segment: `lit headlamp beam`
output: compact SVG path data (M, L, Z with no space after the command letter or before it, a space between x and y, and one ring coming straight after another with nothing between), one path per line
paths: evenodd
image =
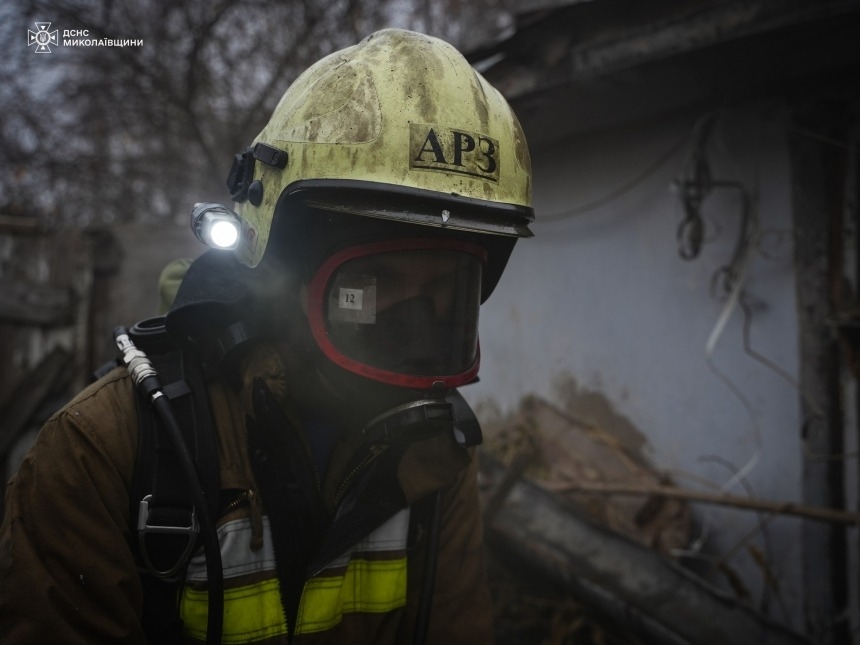
M196 203L192 211L191 218L191 226L197 238L204 244L212 248L222 250L234 250L238 245L240 234L240 223L238 215L230 209L220 204L214 203Z

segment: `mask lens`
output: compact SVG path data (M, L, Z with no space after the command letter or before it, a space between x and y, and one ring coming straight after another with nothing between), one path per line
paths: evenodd
M477 327L481 285L482 259L466 251L435 248L380 252L351 258L338 265L327 282L321 300L326 336L334 350L349 361L384 372L415 377L441 377L464 373L476 365L478 353Z

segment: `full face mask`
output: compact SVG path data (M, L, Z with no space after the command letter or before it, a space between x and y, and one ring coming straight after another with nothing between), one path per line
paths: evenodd
M323 354L336 365L354 374L385 384L419 390L454 388L474 380L479 366L478 327L482 272L486 254L482 248L467 241L443 238L415 238L390 240L348 247L327 258L309 284L308 319L313 337Z

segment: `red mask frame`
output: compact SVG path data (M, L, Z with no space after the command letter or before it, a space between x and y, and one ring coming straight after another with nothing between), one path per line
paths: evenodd
M482 267L486 267L487 253L483 247L465 240L441 238L416 238L389 240L348 247L330 256L320 267L312 278L309 286L308 319L313 338L326 357L335 364L350 372L375 381L406 388L425 390L441 385L446 389L455 388L473 381L478 374L480 362L480 347L476 337L476 348L474 361L466 370L453 374L423 375L403 374L366 364L345 355L337 348L329 337L325 317L327 296L326 290L337 269L347 261L367 256L394 252L436 250L460 252L474 256L480 261Z

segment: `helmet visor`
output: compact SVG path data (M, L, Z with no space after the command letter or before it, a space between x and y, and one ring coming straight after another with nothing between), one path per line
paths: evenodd
M478 316L481 294L481 280L485 253L481 247L457 240L432 239L394 240L349 248L331 257L318 271L311 284L309 319L315 339L328 358L345 369L375 380L400 386L426 389L439 382L448 387L455 387L473 380L478 368Z

